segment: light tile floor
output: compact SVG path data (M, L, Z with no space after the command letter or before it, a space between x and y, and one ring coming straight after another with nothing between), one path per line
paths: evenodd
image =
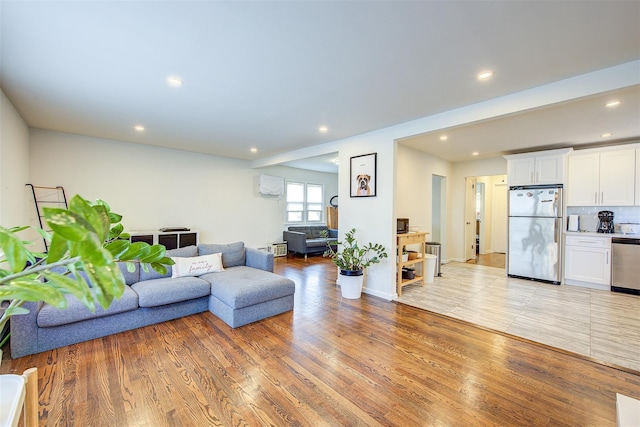
M442 277L436 277L433 283L409 285L403 288L402 296L396 301L463 320L479 325L587 356L606 363L618 365L640 371L640 296L631 295L572 286L561 286L507 277L504 269L461 263L449 263L442 266Z

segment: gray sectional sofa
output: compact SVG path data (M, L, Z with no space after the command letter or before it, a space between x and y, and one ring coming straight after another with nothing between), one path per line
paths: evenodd
M283 240L287 242L287 251L302 254L307 258L307 255L311 253L323 253L327 248L328 241L338 239L338 230L330 229L326 226L289 226L287 231L283 231ZM329 234L327 238L322 236L324 230Z
M68 306L67 310L59 310L43 302L27 303L23 306L31 311L27 314L14 316L11 320L11 356L16 358L104 336L209 310L230 326L234 328L291 310L294 304L295 283L289 279L273 273L273 254L245 247L243 241L231 244L203 244L167 251L167 257L191 257L221 253L223 271L194 276L172 278L171 267L166 275L161 275L152 270L147 272L138 267L134 273L128 272L123 262L120 266L125 278L126 284L123 296L113 302L107 310L98 307L94 313L89 310L73 296L67 296Z

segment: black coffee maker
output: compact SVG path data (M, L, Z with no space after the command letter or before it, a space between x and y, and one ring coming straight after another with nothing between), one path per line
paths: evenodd
M597 229L597 233L614 233L614 213L611 211L600 211L598 214L599 221Z

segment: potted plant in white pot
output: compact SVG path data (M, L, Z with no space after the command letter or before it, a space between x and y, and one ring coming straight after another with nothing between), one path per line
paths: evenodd
M329 241L324 256L331 258L334 263L340 270L340 281L341 293L344 298L351 299L355 299L360 298L364 277L364 270L370 266L380 262L380 260L388 256L385 249L382 245L370 243L362 246L359 245L354 235L356 230L354 228L345 234L344 242L333 241Z

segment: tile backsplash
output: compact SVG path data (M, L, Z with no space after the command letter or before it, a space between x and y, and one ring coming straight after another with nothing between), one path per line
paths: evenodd
M571 206L566 208L566 215L580 215L580 230L595 231L595 227L597 227L598 220L597 216L598 212L607 210L614 212L614 222L617 231L619 223L640 223L640 206L591 206L579 207Z

